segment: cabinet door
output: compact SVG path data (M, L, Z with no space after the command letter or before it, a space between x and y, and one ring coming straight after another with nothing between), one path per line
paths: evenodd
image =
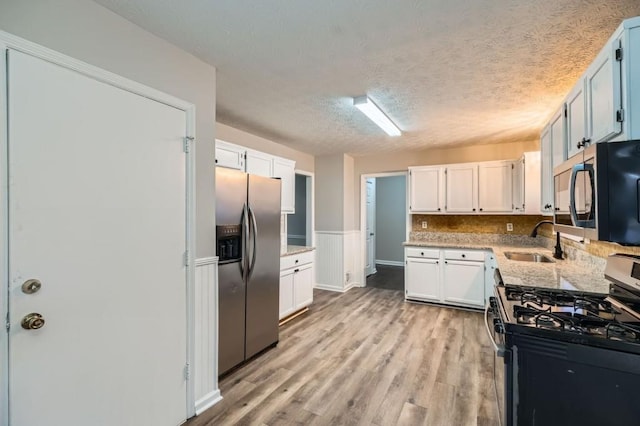
M293 293L294 293L294 311L310 305L313 300L313 264L308 264L295 269Z
M272 177L281 178L281 209L282 213L288 213L292 214L295 213L295 162L277 157L273 159L273 173Z
M541 151L533 151L531 152L525 152L523 160L524 170L524 213L531 215L540 215L541 213L541 161Z
M550 126L546 126L542 131L540 145L541 146L540 171L541 175L540 180L540 210L543 215L552 215L554 202L553 175L552 156L551 137Z
M478 208L479 212L488 213L509 213L513 211L512 188L512 169L513 165L511 161L502 161L500 162L490 162L480 163L478 167Z
M444 265L443 296L445 302L468 305L479 306L483 306L485 291L484 262L470 261L462 261L446 260Z
M606 141L622 131L622 117L617 116L618 111L621 107L620 89L621 71L621 61L616 60L616 52L620 47L620 41L616 40L612 45L605 47L588 69L586 73L587 127L591 143Z
M513 198L514 213L524 213L525 199L525 162L524 157L522 159L513 162L512 179L512 190Z
M407 258L405 273L406 298L422 300L437 301L441 301L440 292L440 265L439 260L435 259L411 258Z
M564 104L563 107L558 111L554 115L550 123L550 132L552 152L552 172L555 167L563 163L567 157L565 154L566 152L566 143L567 139L566 134L566 127L567 129L566 118L564 112Z
M586 119L586 100L585 98L584 79L580 79L568 96L566 103L567 111L567 158L573 156L581 150L579 143L581 144L583 140L587 138ZM552 134L552 143L556 144ZM554 162L554 166L560 164Z
M234 145L220 140L216 140L215 153L215 162L216 166L230 168L244 171L244 161L245 149L239 146Z
M281 319L294 312L295 308L294 301L294 277L295 273L293 269L289 269L281 272L280 277L279 318Z
M442 212L444 201L444 190L443 167L426 167L422 168L410 168L410 212Z
M478 169L477 164L470 164L468 165L460 165L447 167L445 171L446 175L446 212L477 212L477 194L478 186L477 179Z
M247 150L245 159L246 163L246 173L254 174L266 177L272 177L272 168L273 156L257 151L251 150Z

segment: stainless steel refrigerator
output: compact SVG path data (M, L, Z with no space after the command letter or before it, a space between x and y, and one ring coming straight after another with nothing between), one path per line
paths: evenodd
M280 247L281 184L279 180L244 173L239 171L216 167L216 224L217 254L219 258L218 276L219 292L219 374L223 374L239 364L278 342Z

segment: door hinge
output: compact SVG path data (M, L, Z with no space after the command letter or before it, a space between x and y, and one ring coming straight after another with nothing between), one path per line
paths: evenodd
M10 330L10 317L9 312L7 312L6 317L6 321L5 325L6 331L8 334Z
M195 140L193 139L195 138L188 136L183 139L183 149L185 153L189 153L191 148L191 143Z
M184 369L184 374L185 380L190 380L190 364L188 363L186 363Z
M623 49L620 47L615 50L615 60L618 61L622 61L623 57Z
M511 164L512 171L515 167L514 166L514 164Z
M568 117L568 111L567 106L565 103L563 106L563 113L565 118Z
M190 264L190 254L189 250L188 250L184 252L183 256L183 260L184 266L189 266Z
M623 122L624 120L624 109L620 109L616 111L616 121L619 122Z

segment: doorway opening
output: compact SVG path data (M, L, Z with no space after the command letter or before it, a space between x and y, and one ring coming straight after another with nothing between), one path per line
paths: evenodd
M286 220L286 240L288 246L302 246L313 247L314 243L313 238L313 213L314 209L313 202L313 174L296 170L295 181L295 214L288 214Z
M361 201L361 224L363 239L363 248L364 270L366 278L366 286L385 289L398 290L404 290L404 251L403 242L407 240L409 222L407 206L407 175L405 171L396 173L384 173L362 176Z

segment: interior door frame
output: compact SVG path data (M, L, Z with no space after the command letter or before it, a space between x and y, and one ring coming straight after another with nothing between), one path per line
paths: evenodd
M360 275L361 276L360 287L366 287L366 248L366 220L367 216L366 209L366 182L368 178L378 178L398 176L405 176L405 193L406 201L405 208L406 214L405 239L408 240L411 229L411 218L408 204L410 199L409 194L409 175L408 171L397 171L395 172L385 172L361 174L360 179L360 255L361 265L359 265Z
M77 72L90 78L184 111L186 116L185 129L185 139L195 141L195 105L136 82L0 30L0 48L3 52L0 56L0 215L0 238L2 246L0 260L0 311L5 319L5 329L0 335L0 426L9 426L9 365L8 361L9 351L7 325L9 297L8 242L9 219L8 168L7 73L7 57L6 53L8 49L24 53ZM186 153L186 198L185 209L186 217L185 240L186 260L187 339L186 358L190 367L194 366L195 322L195 299L194 295L195 279L195 143L190 143ZM195 389L194 372L192 368L187 377L186 410L185 419L195 415Z
M314 172L310 172L303 170L295 169L295 174L306 176L306 222L305 227L307 238L306 245L313 247L315 247L315 243L316 239L315 234L315 182L315 176ZM314 278L314 285L315 283L315 276Z

